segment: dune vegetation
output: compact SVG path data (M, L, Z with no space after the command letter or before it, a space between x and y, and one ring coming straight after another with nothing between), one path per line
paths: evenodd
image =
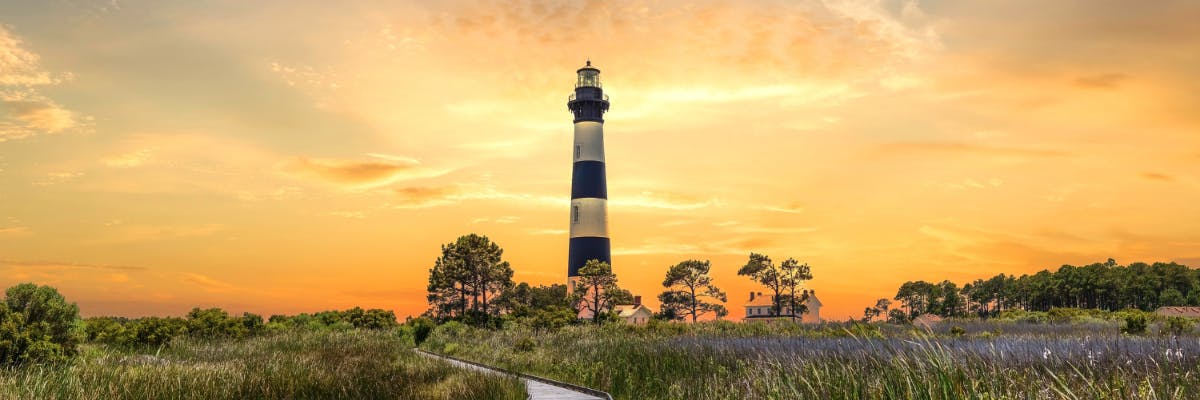
M535 329L512 323L500 330L476 328L452 322L437 327L421 348L608 391L617 399L848 399L871 398L953 399L1200 399L1200 338L1192 331L1170 331L1164 322L1152 321L1148 330L1140 334L1122 333L1126 321L1116 317L1108 320L1092 318L1054 323L1023 320L949 320L928 328L878 323L830 323L808 327L787 322L763 323L702 322L696 325L654 322L642 327L625 325L571 326L555 330Z
M83 344L76 359L66 362L25 365L0 371L0 399L326 399L335 398L373 399L525 399L525 388L517 379L467 371L417 354L412 351L412 339L396 330L364 330L298 329L263 334L241 339L206 339L181 336L172 340L168 347L134 349L102 344Z

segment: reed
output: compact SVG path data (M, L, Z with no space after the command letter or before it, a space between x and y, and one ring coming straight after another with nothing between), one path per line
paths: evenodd
M965 336L938 333L947 327L924 330L887 325L835 324L811 325L711 322L694 325L654 324L644 327L618 326L579 326L543 332L511 324L503 330L484 330L453 324L441 325L422 346L427 349L608 391L622 399L826 399L895 398L918 399L1200 399L1200 338L1195 336L1121 335L1119 325L1052 326L1015 323L972 322Z
M525 399L525 387L515 378L486 375L457 368L443 362L422 357L411 350L412 342L394 331L348 330L293 330L244 339L208 340L177 337L169 347L133 351L98 345L85 345L81 355L69 363L53 365L35 365L0 371L0 399L323 399L336 398L377 399Z

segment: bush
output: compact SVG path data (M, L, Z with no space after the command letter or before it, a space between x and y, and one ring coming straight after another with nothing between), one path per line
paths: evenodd
M233 318L229 316L227 312L219 308L202 309L195 308L187 314L187 332L189 335L203 338L239 338L245 336L246 332L246 328L243 324L240 318Z
M515 342L513 346L514 350L521 352L529 352L534 350L537 344L535 340L530 337L526 336L519 339Z
M409 325L412 329L414 344L418 346L428 338L432 332L437 326L435 322L431 319L426 317L418 317L420 318L413 319L408 322Z
M187 328L187 322L180 318L170 317L163 318L159 317L144 317L129 322L125 327L125 333L117 344L129 347L157 347L167 345L171 342L173 338L185 332Z
M64 361L76 354L78 343L85 339L86 335L75 304L66 302L65 298L52 287L25 283L9 288L3 303L0 303L0 366L13 366L27 363L56 362Z
M1147 323L1146 316L1140 313L1130 313L1125 318L1125 324L1122 328L1122 332L1128 334L1141 334L1146 331Z
M1195 326L1195 322L1193 320L1186 318L1177 316L1173 316L1166 319L1163 325L1163 333L1169 333L1175 335L1180 335L1191 332Z
M965 335L966 334L966 330L960 326L953 326L950 330L950 334L955 337L960 337Z

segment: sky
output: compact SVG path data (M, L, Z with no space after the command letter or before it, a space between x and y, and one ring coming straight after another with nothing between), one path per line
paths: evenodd
M90 315L180 315L197 306L267 314L308 312L357 306L395 310L401 318L424 311L427 274L443 245L468 232L486 235L502 246L519 282L565 283L573 131L566 103L578 69L590 57L612 102L605 128L613 266L620 284L654 304L668 266L687 259L711 260L715 282L728 292L732 318L741 318L748 291L765 290L735 273L752 251L809 263L824 318L852 317L908 280L964 281L1116 259L1119 263L1173 261L1200 267L1200 23L1200 3L1192 1L1035 0L993 1L510 1L506 2L13 0L0 2L0 287L25 282L53 285Z

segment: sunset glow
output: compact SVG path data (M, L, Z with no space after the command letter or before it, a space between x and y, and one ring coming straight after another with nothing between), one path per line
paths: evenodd
M425 311L427 272L444 244L470 232L486 235L503 247L519 283L566 283L573 119L565 106L579 68L588 57L603 72L604 92L611 97L604 139L613 266L622 286L650 300L658 295L667 266L688 259L711 260L716 284L729 293L730 318L741 319L748 291L762 289L736 273L751 251L810 263L825 319L855 316L906 280L963 280L1115 259L1121 263L1169 261L1200 267L1200 5L1193 1L886 1L514 2L85 1L7 1L0 4L0 282L5 288L27 280L56 287L86 315L181 315L196 305L271 315L360 306L395 310L401 318Z

